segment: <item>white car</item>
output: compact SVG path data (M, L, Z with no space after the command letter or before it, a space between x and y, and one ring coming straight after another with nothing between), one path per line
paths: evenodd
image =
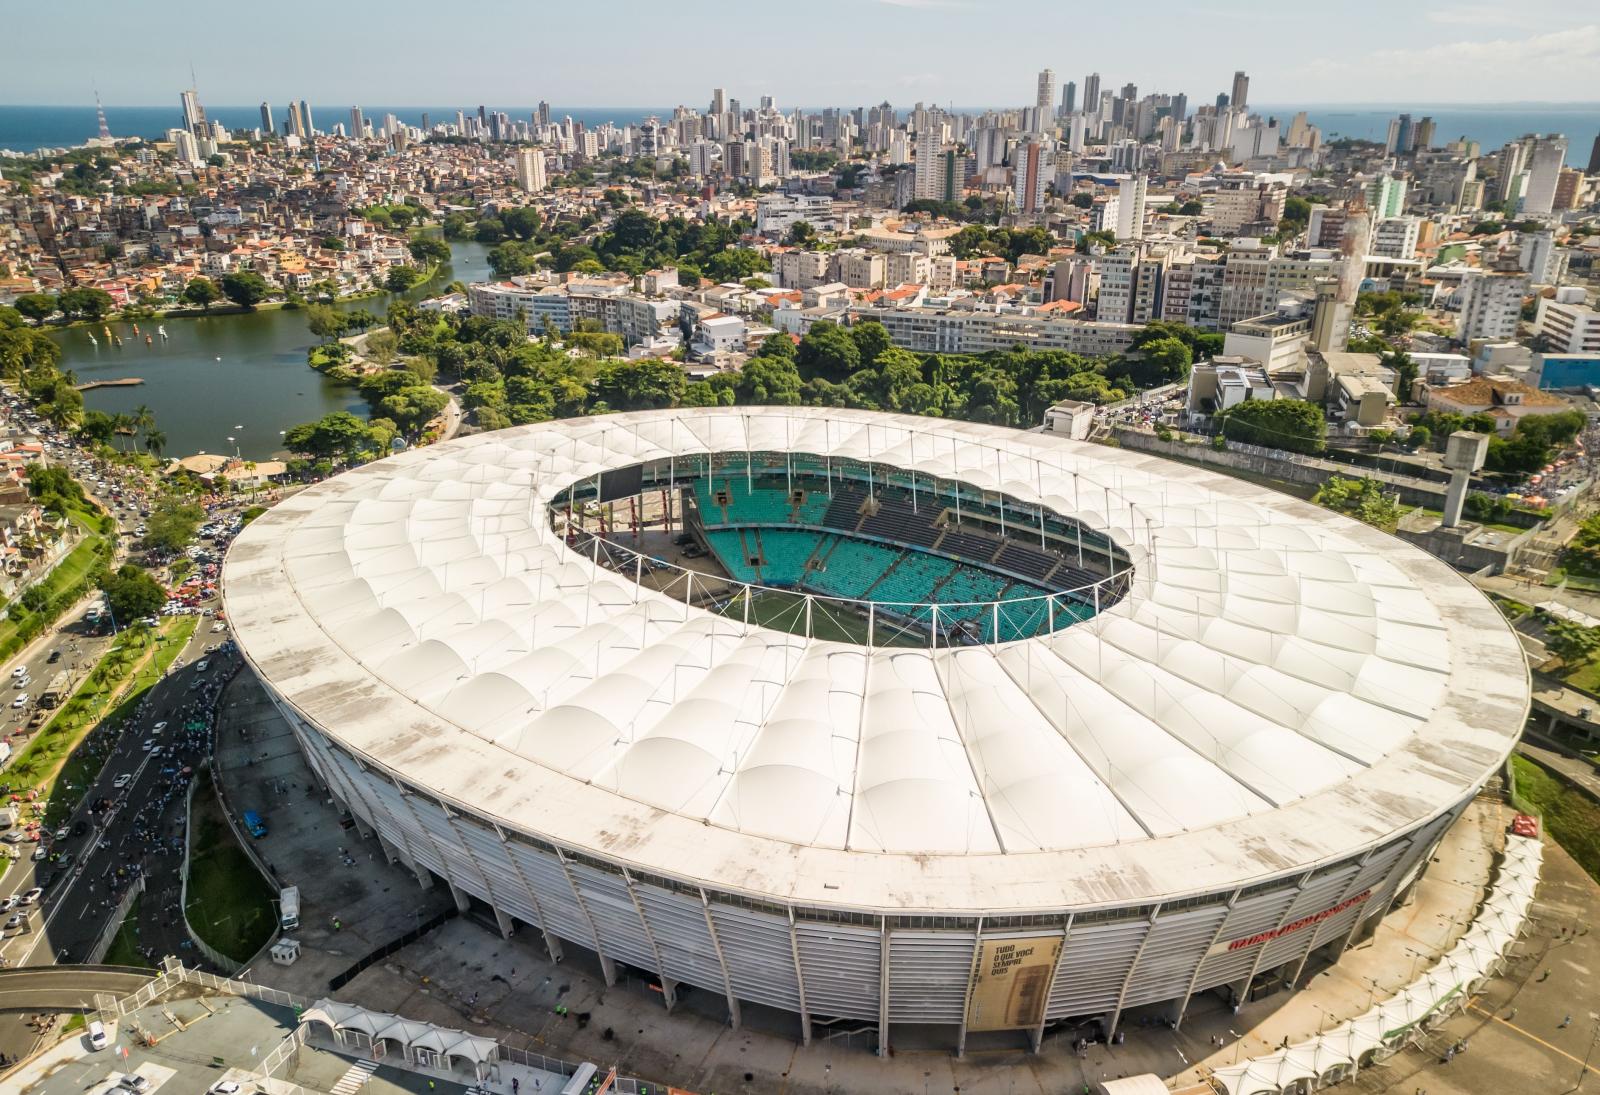
M150 1082L147 1077L134 1073L125 1073L120 1080L120 1086L136 1095L140 1095L150 1089Z
M129 773L122 773L115 778L112 786L116 789L122 789L127 787L132 781L132 775Z
M26 708L30 701L30 697L24 692L13 699L11 706L13 710L21 710Z
M88 1029L88 1037L91 1048L97 1051L106 1047L109 1043L109 1038L104 1026L99 1020L90 1023Z
M19 678L29 676L29 670L24 666L19 666L14 668L11 674L13 678Z
M31 905L37 902L43 893L43 889L37 886L24 892L18 898L16 903L20 906L24 906Z
M14 677L14 689L19 691L25 689L31 685L31 678L26 675Z
M168 721L157 721L152 728L152 732L158 734L165 730L168 724Z
M146 739L142 744L142 750L146 752L151 751L155 744L153 739Z
M206 660L202 660L196 664L195 669L196 673L203 673L207 671L209 667L209 662Z
M241 1089L239 1083L232 1081L224 1080L215 1082L208 1090L207 1095L238 1095Z
M27 922L27 913L23 911L13 913L4 923L4 930L13 930L21 928Z

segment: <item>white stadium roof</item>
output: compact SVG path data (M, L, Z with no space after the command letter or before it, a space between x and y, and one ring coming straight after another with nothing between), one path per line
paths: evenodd
M1209 892L1347 856L1446 811L1493 773L1520 732L1530 696L1521 649L1497 611L1466 581L1421 551L1315 506L1253 485L1140 454L1002 428L834 409L750 408L637 413L546 423L460 439L358 468L287 499L242 532L224 567L226 608L245 654L278 695L367 762L464 810L620 863L738 893L818 905L939 911L1056 909ZM1010 494L1108 532L1128 553L1135 574L1128 595L1093 619L1041 637L985 646L864 648L745 625L640 586L566 546L547 509L572 482L670 454L797 451L879 462Z

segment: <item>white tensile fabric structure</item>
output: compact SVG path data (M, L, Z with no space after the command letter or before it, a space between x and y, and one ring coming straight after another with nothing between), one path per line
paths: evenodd
M1214 1070L1207 1079L1224 1095L1275 1095L1308 1078L1320 1087L1368 1064L1368 1053L1381 1056L1394 1052L1426 1026L1463 1006L1482 982L1497 971L1508 947L1524 930L1542 862L1542 845L1539 840L1509 834L1497 879L1472 926L1437 963L1391 997L1324 1034L1284 1049Z
M241 533L224 567L225 605L243 651L280 702L377 770L494 823L669 877L780 901L876 910L1022 911L1113 905L1224 889L1350 856L1443 815L1479 788L1508 752L1529 703L1521 652L1502 618L1470 584L1424 553L1320 508L1241 482L1147 456L1001 428L833 409L752 408L624 414L514 428L403 454L341 475L284 501ZM641 586L570 549L550 523L554 499L572 483L661 457L752 451L802 452L904 468L1045 507L1110 535L1132 560L1128 595L1095 618L1034 639L937 649L869 648L780 633L710 613Z
M391 1041L400 1046L408 1062L419 1049L447 1059L456 1059L471 1067L476 1074L484 1075L485 1067L499 1058L498 1042L492 1039L364 1008L324 998L315 1002L301 1017L302 1023L317 1023L326 1027L336 1036L348 1032L357 1032L368 1042Z

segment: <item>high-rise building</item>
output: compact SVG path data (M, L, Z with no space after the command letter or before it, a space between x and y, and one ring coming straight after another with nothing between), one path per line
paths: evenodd
M275 136L276 128L272 111L269 102L263 101L260 105L260 112L261 126L264 136Z
M1565 135L1553 134L1535 139L1528 161L1528 180L1521 207L1522 212L1537 215L1548 215L1553 211L1556 188L1560 172L1564 164L1568 143Z
M1528 274L1514 267L1477 273L1467 276L1458 292L1462 299L1461 315L1457 328L1457 337L1464 342L1480 339L1501 340L1516 337L1523 300L1530 290L1531 280Z
M1435 123L1431 116L1424 116L1417 123L1414 133L1413 150L1426 150L1432 147L1436 129Z
M1234 72L1230 97L1230 105L1235 109L1242 109L1246 107L1248 95L1249 79L1243 70Z
M709 108L708 113L719 116L725 114L727 109L727 104L726 92L724 88L714 88Z
M425 135L431 130L431 121L429 112L423 112L421 115L421 128Z
M181 95L184 128L197 138L206 135L207 129L204 109L199 102L197 90L192 87L183 91Z
M1063 85L1060 111L1062 115L1070 115L1076 109L1076 83L1069 80ZM1600 139L1597 139L1597 149L1600 149Z
M288 110L286 132L298 138L305 139L307 134L299 102L291 100Z
M540 100L537 110L537 116L538 124L542 127L547 127L550 123L550 107L547 101Z
M365 124L362 109L358 106L351 106L350 111L350 135L356 139L361 139L365 133Z
M1036 109L1035 129L1042 132L1046 128L1053 109L1055 97L1055 76L1052 69L1047 68L1038 73L1037 77L1035 105Z
M1587 168L1588 175L1600 175L1600 135L1597 135L1592 146Z
M314 134L315 128L311 110L306 100L302 99L299 104L300 108L302 125L305 131L303 136L308 139Z
M1085 79L1084 85L1083 106L1086 111L1098 111L1101 98L1101 78L1099 73L1091 73Z
M1036 213L1044 209L1047 199L1047 188L1055 177L1055 155L1053 143L1048 140L1035 139L1018 144L1014 156L1014 190L1018 212L1024 214Z
M1497 200L1502 202L1515 200L1520 194L1525 183L1524 177L1528 147L1524 139L1506 143L1497 157Z
M189 167L199 167L203 162L195 136L187 129L175 129L168 130L168 140L173 144L174 154L179 163Z
M518 151L516 158L516 170L518 183L521 189L527 192L534 193L543 191L546 186L546 176L544 154L540 149L523 149Z
M917 199L942 200L945 190L942 124L935 114L916 135L913 196Z
M1143 235L1146 207L1146 179L1141 175L1134 175L1120 180L1115 235L1118 240L1142 239Z

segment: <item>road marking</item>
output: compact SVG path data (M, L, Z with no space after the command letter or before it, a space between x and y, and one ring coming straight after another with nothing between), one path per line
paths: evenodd
M1600 1074L1600 1067L1594 1066L1535 1035L1523 1028L1502 1018L1493 1012L1484 1009L1475 1004L1469 1004L1467 1007L1518 1033L1541 1046L1581 1066L1585 1071Z

